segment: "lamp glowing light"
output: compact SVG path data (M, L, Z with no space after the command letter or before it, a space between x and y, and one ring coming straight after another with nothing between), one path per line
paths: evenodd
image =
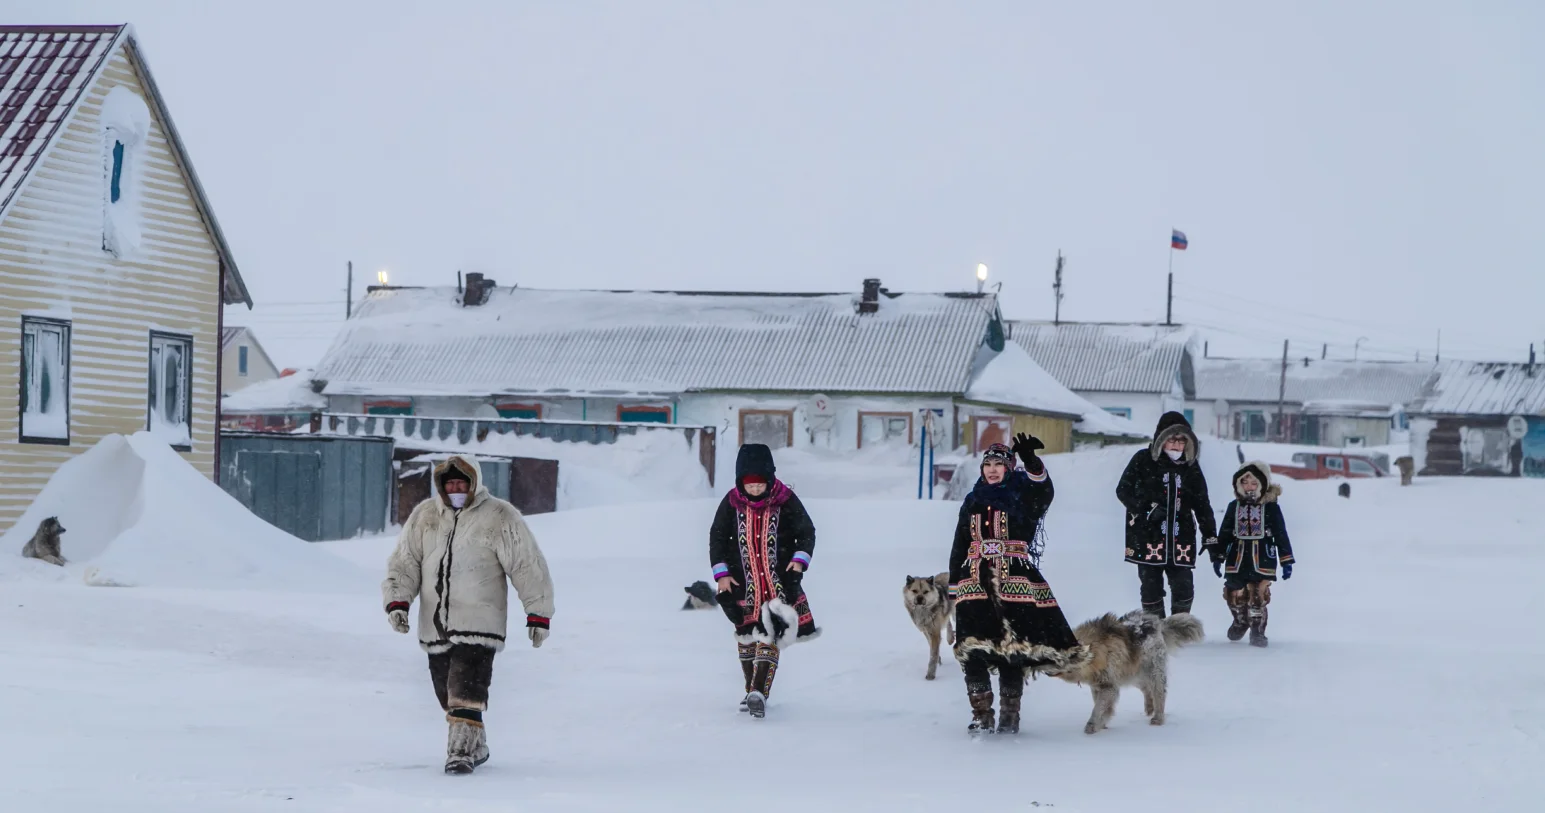
M384 269L379 271L377 276L379 284L384 286L388 284L388 272Z

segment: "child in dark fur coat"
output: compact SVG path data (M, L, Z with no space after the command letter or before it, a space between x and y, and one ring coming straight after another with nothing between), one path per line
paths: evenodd
M1227 635L1230 641L1239 641L1248 629L1251 646L1265 647L1269 643L1265 634L1272 585L1280 568L1284 580L1291 577L1294 559L1279 498L1282 488L1272 483L1270 466L1254 460L1243 465L1233 476L1234 499L1226 510L1216 543L1208 549L1215 572L1224 577L1224 596L1234 618Z

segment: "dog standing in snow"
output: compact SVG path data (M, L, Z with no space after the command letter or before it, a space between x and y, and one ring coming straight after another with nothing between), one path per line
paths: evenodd
M1089 735L1106 728L1112 716L1122 686L1138 686L1144 694L1144 709L1152 725L1162 725L1165 720L1168 650L1204 640L1204 632L1200 620L1186 612L1162 618L1141 610L1135 610L1121 617L1109 613L1085 622L1076 628L1075 635L1093 653L1091 659L1070 670L1050 674L1069 682L1091 686L1094 708L1084 730Z
M38 559L50 564L63 567L66 562L61 553L61 536L66 530L55 517L49 517L42 521L34 535L23 548L22 557Z
M949 596L949 575L947 571L931 577L917 577L908 575L902 593L905 606L912 622L927 639L929 647L929 659L925 680L935 680L938 666L941 662L940 651L941 639L954 645L955 637L952 621L955 602Z

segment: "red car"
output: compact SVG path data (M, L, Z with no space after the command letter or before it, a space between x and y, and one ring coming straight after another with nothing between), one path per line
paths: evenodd
M1272 466L1272 474L1298 480L1383 477L1389 474L1388 464L1382 455L1377 456L1360 454L1306 452L1293 453L1294 466Z

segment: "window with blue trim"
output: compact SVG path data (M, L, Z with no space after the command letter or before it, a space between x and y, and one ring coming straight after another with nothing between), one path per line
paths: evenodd
M239 376L248 376L248 364L249 350L248 346L239 346L238 353L238 360Z
M110 203L117 203L121 197L121 185L124 157L124 145L122 141L115 140L112 150L112 166L110 182Z
M1127 407L1105 407L1104 410L1110 414L1129 419L1131 418L1131 408Z
M1194 425L1194 409L1183 409L1183 415L1188 424Z
M507 403L497 405L496 409L501 418L510 419L541 420L541 405L535 404L521 404Z
M670 407L640 406L638 407L618 407L618 420L623 423L670 423L671 417Z

